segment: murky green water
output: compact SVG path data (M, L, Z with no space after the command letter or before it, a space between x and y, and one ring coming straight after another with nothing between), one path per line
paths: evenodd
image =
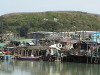
M11 60L13 61L0 61L0 75L99 75L100 73L100 65L96 64L88 64L76 63L62 62L63 63L59 62L51 62L35 61L17 61Z

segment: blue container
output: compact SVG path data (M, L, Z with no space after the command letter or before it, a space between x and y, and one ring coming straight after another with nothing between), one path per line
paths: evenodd
M4 59L11 59L11 56L9 55L4 55Z
M94 32L93 39L93 41L98 42L100 42L100 32Z

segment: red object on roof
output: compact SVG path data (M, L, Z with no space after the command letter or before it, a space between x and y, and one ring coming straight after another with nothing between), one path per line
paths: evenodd
M59 41L61 42L68 42L68 40L64 39L62 40Z
M2 53L6 55L10 53L11 52L7 51Z

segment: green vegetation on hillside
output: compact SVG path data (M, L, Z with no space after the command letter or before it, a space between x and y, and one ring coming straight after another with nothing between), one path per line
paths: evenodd
M59 11L57 12L45 12L29 13L14 13L0 16L0 33L7 33L9 31L16 33L14 34L19 34L19 32L21 36L26 36L28 32L37 31L68 31L83 30L99 30L100 28L100 15L91 14L82 12L78 12L64 11Z

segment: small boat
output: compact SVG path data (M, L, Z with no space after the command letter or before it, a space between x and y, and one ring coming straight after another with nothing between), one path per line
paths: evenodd
M41 56L36 56L38 57L16 57L17 60L40 60L41 58Z

